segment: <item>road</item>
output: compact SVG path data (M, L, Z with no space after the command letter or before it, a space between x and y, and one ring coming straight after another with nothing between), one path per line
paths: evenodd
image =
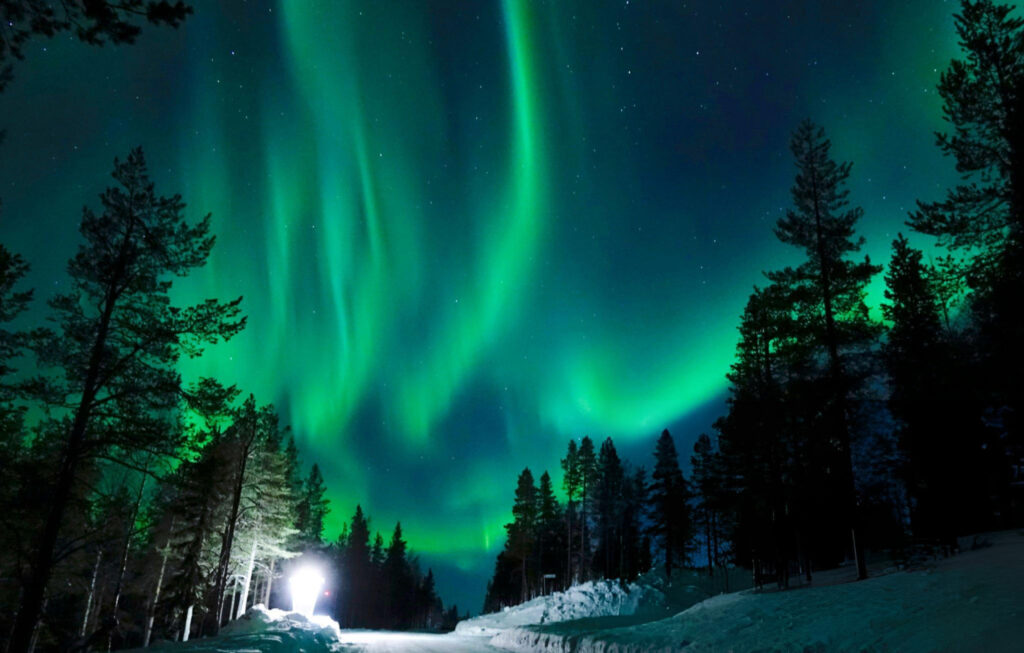
M445 635L375 631L341 630L341 641L345 651L373 653L482 653L500 651L488 644L488 637L472 637L449 634Z

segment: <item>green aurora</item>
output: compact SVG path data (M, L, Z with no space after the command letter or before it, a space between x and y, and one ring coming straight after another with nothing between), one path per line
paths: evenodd
M69 40L36 42L0 103L0 125L8 131L0 167L3 241L32 262L37 317L75 247L78 213L106 184L111 160L143 144L161 193L181 192L196 216L212 211L218 243L208 268L175 286L182 300L243 295L250 326L241 336L184 367L186 376L211 375L275 404L295 432L306 463L319 462L331 491L330 539L360 502L384 534L400 519L412 546L438 573L443 597L476 612L494 556L502 544L516 476L524 466L554 474L568 438L612 436L627 458L646 465L659 430L672 429L683 452L721 410L741 309L761 273L796 256L775 240L770 227L787 205L793 172L787 147L789 132L806 115L827 126L838 157L855 161L851 198L865 208L866 251L881 262L915 199L935 198L955 175L932 143L943 123L934 84L956 49L949 1L863 2L850 12L812 1L703 3L554 1L384 2L281 1L196 3L196 14L179 30L149 30L132 48L92 49ZM870 298L876 308L882 292L880 276Z

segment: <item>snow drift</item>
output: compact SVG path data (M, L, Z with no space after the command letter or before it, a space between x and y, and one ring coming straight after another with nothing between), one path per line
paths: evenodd
M338 653L354 649L341 645L339 625L327 616L318 615L308 618L301 614L275 609L268 610L262 605L256 605L248 610L242 617L224 626L216 637L196 639L183 644L166 642L154 647L158 650L167 647L190 652L216 652L237 651L269 653Z
M523 624L498 633L489 643L509 650L587 653L648 653L678 651L857 651L866 650L933 651L1020 651L1024 645L1024 605L1019 592L1024 583L1024 532L1006 532L988 536L982 548L940 561L925 570L893 573L858 582L763 593L748 591L720 595L703 601L671 617L614 628L583 621L528 627Z
M664 605L664 596L661 591L651 586L633 583L624 588L617 581L592 581L571 587L565 591L539 597L516 606L507 607L501 612L486 614L459 622L454 633L460 635L493 636L518 626L545 624L598 617L634 615L638 613L656 614Z

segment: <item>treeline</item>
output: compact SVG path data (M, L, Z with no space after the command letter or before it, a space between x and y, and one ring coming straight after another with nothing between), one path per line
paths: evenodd
M1024 521L1024 397L1018 377L1024 366L1024 323L1019 318L1024 285L1024 23L1007 5L967 0L954 21L965 57L952 62L937 87L952 131L936 135L939 148L954 160L963 180L939 201L918 203L906 226L934 239L943 256L927 257L901 234L895 238L886 270L858 254L865 241L856 231L863 211L851 203L847 186L852 164L836 162L823 130L808 121L799 125L790 142L797 169L790 208L774 227L777 238L801 252L800 264L766 273L767 284L755 288L742 315L735 361L729 373L728 412L694 446L688 510L678 506L676 516L691 520L685 533L710 571L729 563L753 568L758 583L773 581L785 588L796 573L812 580L813 571L852 561L860 579L867 576L868 549L910 562L923 553L955 551L957 536L988 529L1016 527ZM610 524L618 524L620 561L637 541L622 521L630 494L643 496L642 472L619 494L619 509L598 508L602 488L619 488L618 473L593 464L593 445L585 442L563 464L567 505L542 511L546 490L534 490L528 469L520 476L508 543L498 560L486 610L541 592L538 576L549 571L551 538L559 537L562 582L595 576L631 578L637 569L590 552L601 549ZM879 321L864 302L869 284L881 273L887 287ZM678 558L665 540L654 548L670 571ZM649 512L650 528L672 530L664 512Z
M457 606L453 605L446 610L437 594L432 570L422 573L417 557L409 550L403 537L401 524L397 523L387 544L379 531L371 540L370 520L363 512L361 506L357 506L350 522L344 525L337 541L329 547L329 558L339 585L332 611L335 618L343 627L400 630L452 631L460 618Z
M564 505L556 498L550 475L545 470L537 485L529 468L522 470L518 479L512 511L513 521L506 525L507 537L504 549L497 557L494 574L488 585L483 612L491 612L547 592L596 578L616 578L629 581L648 571L653 563L651 550L656 550L667 576L686 564L694 530L689 487L683 476L672 436L665 430L656 444L654 469L649 480L644 467L632 467L620 459L611 437L605 440L597 452L590 437L569 441L565 458L561 462Z
M256 602L290 609L290 598L280 579L295 556L323 558L328 568L359 565L357 524L339 545L326 546L321 539L328 508L324 481L317 464L304 473L293 436L281 426L273 405L258 405L252 395L239 403L240 391L206 377L186 386L176 370L180 358L201 356L205 347L234 337L245 327L239 299L226 302L213 299L182 308L171 303L172 280L204 265L214 244L209 215L195 224L186 220L180 196L157 196L140 149L113 167L116 184L100 196L101 210L84 209L80 226L82 243L68 264L66 290L51 297L45 326L22 326L33 292L18 287L29 265L0 245L0 532L0 604L14 608L0 612L0 633L10 651L112 649L213 634ZM379 539L371 557L377 576L368 576L361 595L347 592L348 603L371 602L379 593L395 599L381 608L394 614L347 615L346 624L433 629L452 623L433 590L433 576L421 577L397 529L390 546L381 554Z

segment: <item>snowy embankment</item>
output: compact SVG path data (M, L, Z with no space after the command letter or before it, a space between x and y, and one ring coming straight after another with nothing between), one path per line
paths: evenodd
M701 602L671 617L609 629L598 623L576 622L547 626L517 627L504 630L491 639L490 644L511 650L534 651L571 651L575 653L640 653L690 651L1017 651L1024 650L1024 601L1020 592L1024 584L1024 532L1005 532L986 536L987 546L936 562L928 569L887 574L866 581L761 593L746 591L720 595Z
M154 647L157 651L165 647L190 652L258 651L262 653L339 653L356 649L344 645L339 641L340 633L338 624L328 617L320 615L307 618L301 614L275 609L268 610L262 605L257 605L250 609L240 618L223 627L217 637L197 639L186 643L165 643Z
M497 635L519 626L556 623L587 618L634 615L639 612L655 614L664 606L664 596L660 590L645 585L631 584L625 588L615 581L596 581L574 586L565 591L539 597L519 605L506 608L500 612L482 615L458 623L455 631L457 635L488 636Z

